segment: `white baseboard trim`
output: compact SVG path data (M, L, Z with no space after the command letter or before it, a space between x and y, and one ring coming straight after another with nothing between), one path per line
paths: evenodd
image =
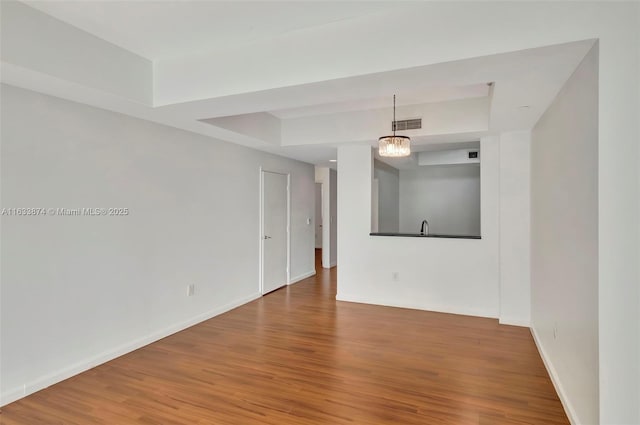
M575 412L572 405L565 395L565 392L553 365L549 359L543 346L534 328L530 326L531 333L536 346L556 391L570 422L573 425L577 425L580 423Z
M330 262L330 268L336 267L337 265L337 261L333 261L335 262Z
M398 302L390 301L386 300L382 301L373 298L349 295L347 294L339 293L335 296L337 301L351 302L369 304L393 307L419 310L443 313L452 314L472 316L479 317L496 319L498 318L497 314L485 310L460 308L450 306L432 305L422 305Z
M517 318L501 317L499 319L499 324L524 327L530 328L530 321L528 320L521 319Z
M307 278L315 275L316 273L315 269L305 273L304 273L293 278L291 278L288 284L289 285L291 285Z
M13 402L92 368L138 349L197 324L238 307L261 297L260 293L257 292L246 297L234 301L209 311L177 324L168 327L152 334L123 345L70 366L58 371L51 373L25 384L21 387L9 389L0 395L0 407Z

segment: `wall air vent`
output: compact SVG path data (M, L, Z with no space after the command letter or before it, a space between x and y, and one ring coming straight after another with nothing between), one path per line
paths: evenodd
M398 131L407 130L420 129L422 120L419 117L418 119L414 119L402 120L392 121L392 131Z

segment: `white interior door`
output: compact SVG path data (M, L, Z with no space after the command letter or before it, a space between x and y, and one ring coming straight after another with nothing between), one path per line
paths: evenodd
M263 171L262 224L262 293L265 294L286 285L287 281L288 255L288 176L281 174Z

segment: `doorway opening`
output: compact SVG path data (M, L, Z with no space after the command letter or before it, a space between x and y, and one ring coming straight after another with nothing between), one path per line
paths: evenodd
M314 219L315 227L315 250L316 254L322 255L323 243L323 206L322 202L323 196L323 183L315 183L315 221Z

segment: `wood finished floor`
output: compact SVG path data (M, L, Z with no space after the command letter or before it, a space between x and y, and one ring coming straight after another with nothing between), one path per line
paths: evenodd
M336 285L335 268L328 272L318 266L319 274L81 374L2 408L0 424L68 424L160 424L164 425L223 424L235 425L268 424L477 424L485 425L569 424L527 328L498 325L497 320L341 302L335 302Z

